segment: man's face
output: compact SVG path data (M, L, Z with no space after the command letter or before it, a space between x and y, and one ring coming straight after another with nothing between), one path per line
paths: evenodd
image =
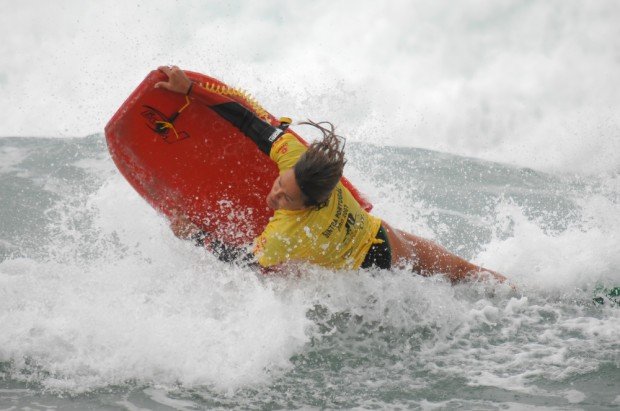
M282 209L289 210L300 210L308 207L304 203L302 192L296 182L293 168L285 171L276 178L270 192L266 198L267 205L274 210Z

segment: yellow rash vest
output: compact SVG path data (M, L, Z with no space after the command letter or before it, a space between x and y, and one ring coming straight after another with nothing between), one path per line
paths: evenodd
M333 269L356 269L360 267L373 243L381 224L381 220L364 211L347 188L339 182L333 191L325 207L318 209L313 207L301 210L276 210L262 234L255 239L253 251L260 265L264 267L270 267L289 261L307 262ZM271 159L275 161L281 173L293 167L307 148L292 135L287 133L281 136L272 146L269 154Z

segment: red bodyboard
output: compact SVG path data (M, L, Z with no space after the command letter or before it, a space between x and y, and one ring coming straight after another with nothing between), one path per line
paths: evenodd
M191 221L220 240L233 245L247 244L262 232L274 212L267 207L265 200L278 173L276 164L235 127L208 107L197 103L190 104L174 119L173 128L157 128L157 121L166 121L186 103L185 96L153 87L158 82L167 79L160 71L152 71L120 107L105 127L107 144L114 162L125 178L149 204L169 217L175 212L187 214ZM194 82L227 87L222 82L202 74L185 72ZM344 177L343 182L364 208L369 212L372 207ZM234 99L248 108L254 109L246 98L238 97ZM276 118L267 113L267 121L274 125L280 125ZM306 144L290 127L289 132Z

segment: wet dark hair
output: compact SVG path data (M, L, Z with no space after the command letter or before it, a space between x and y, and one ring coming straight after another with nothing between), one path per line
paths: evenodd
M345 163L344 152L345 139L335 134L335 126L329 122L314 122L310 120L298 124L310 125L320 130L323 134L323 138L312 143L308 149L300 158L294 167L295 179L304 197L304 205L321 208L326 205L331 193L342 176Z

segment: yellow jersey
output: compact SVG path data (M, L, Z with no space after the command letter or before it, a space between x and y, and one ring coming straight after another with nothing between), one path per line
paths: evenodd
M307 262L333 269L356 269L360 267L373 243L382 221L363 210L348 189L339 182L333 191L325 207L318 209L312 207L301 210L276 210L262 234L255 239L253 251L260 265L264 267L274 266L289 261ZM307 148L290 133L285 133L272 145L269 155L279 168L280 173L292 168Z

